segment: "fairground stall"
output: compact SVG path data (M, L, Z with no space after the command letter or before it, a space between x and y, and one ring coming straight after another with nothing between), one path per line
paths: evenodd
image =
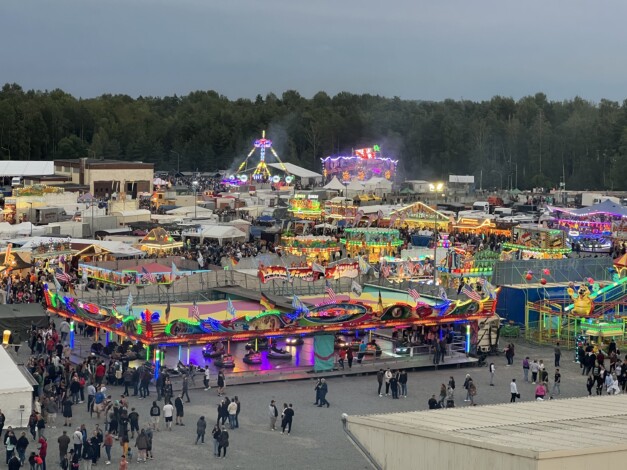
M386 256L394 256L403 242L400 238L400 234L398 230L394 229L368 228L349 228L344 230L343 238L339 241L345 246L347 252L352 258L361 255L365 256L368 261L374 263L378 262L379 258Z
M319 220L324 216L324 211L317 195L313 194L297 194L289 200L289 205L288 212L294 217L302 219Z
M298 256L305 256L308 261L314 261L318 263L327 262L332 259L334 253L340 249L340 245L335 237L327 236L283 236L281 240L283 250L290 254Z
M499 228L493 220L487 219L483 220L470 218L461 217L457 222L452 225L453 231L463 233L468 233L476 235L502 235L507 237L511 237L511 230Z
M433 229L449 231L451 221L449 217L428 206L421 202L417 202L395 211L391 212L389 219L389 227L402 226L407 226L411 228Z
M494 265L499 260L500 254L487 249L474 252L472 251L456 247L448 250L446 256L438 266L441 282L449 288L457 288L462 280L471 281L481 278L491 281Z
M153 229L140 241L139 248L149 254L164 255L170 254L174 250L183 247L183 242L175 240L170 233L161 227L158 227Z
M566 234L563 230L540 227L536 225L525 224L512 228L512 241L502 244L503 253L501 258L505 260L512 259L561 259L572 250L566 245Z

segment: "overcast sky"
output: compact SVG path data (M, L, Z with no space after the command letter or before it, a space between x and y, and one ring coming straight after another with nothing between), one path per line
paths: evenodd
M0 82L16 82L28 89L63 89L77 96L92 97L104 93L125 93L133 96L185 94L191 91L212 89L231 98L249 97L295 89L308 98L322 89L331 95L341 91L397 96L408 99L487 99L498 94L517 98L543 90L554 101L578 96L597 101L603 97L621 101L627 97L627 34L624 24L627 17L627 3L623 0L493 0L30 0L0 0Z

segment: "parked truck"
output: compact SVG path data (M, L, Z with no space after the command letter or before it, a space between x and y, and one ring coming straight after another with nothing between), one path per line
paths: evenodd
M65 209L58 207L42 207L38 208L30 208L29 220L36 225L43 225L71 220L73 216L66 213Z

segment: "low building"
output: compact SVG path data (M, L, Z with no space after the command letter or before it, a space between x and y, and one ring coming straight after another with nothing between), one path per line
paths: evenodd
M96 198L109 197L116 193L120 199L130 197L135 199L139 193L151 193L154 170L154 164L150 163L81 158L73 160L54 160L54 167L55 175L67 177L71 183L89 186L89 190Z
M591 468L621 468L627 458L627 443L624 438L627 431L627 395L606 396L540 401L533 401L473 407L454 408L364 416L345 416L345 430L372 462L375 468L386 469L416 468L418 461L421 468L477 470L492 469L531 470L587 470Z

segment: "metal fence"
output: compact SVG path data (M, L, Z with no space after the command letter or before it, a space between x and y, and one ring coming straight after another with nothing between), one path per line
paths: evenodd
M589 278L597 280L610 280L609 270L612 266L612 259L606 255L596 258L576 258L537 260L500 261L495 263L493 270L492 281L493 285L513 285L526 283L525 277L528 271L532 271L536 283L543 277L552 283L577 282ZM549 275L542 274L545 269L550 271Z

